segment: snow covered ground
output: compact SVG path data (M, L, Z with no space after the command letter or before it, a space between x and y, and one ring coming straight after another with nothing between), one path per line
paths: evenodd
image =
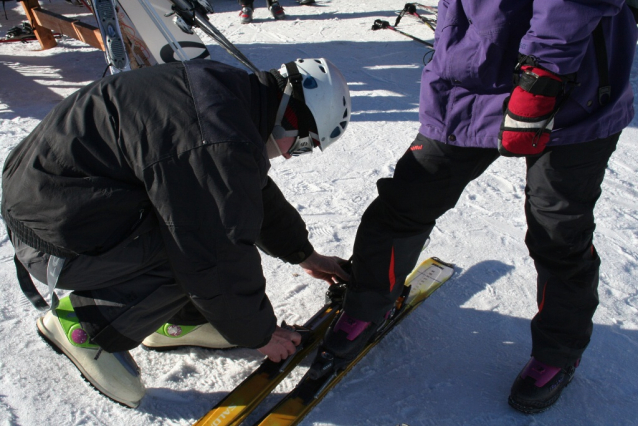
M525 416L511 409L506 402L511 383L528 358L530 350L529 320L535 313L535 273L524 244L524 162L520 159L500 159L481 177L469 185L455 209L440 219L426 253L456 264L456 276L380 344L305 418L303 425L499 425L638 425L638 129L638 119L633 119L611 161L598 207L595 243L603 262L600 289L600 306L596 314L594 336L574 380L554 408L538 416ZM406 0L319 0L316 6L299 6L292 0L281 0L289 19L275 23L262 0L256 1L255 22L239 25L235 0L214 0L216 12L210 20L259 67L268 70L296 57L326 57L335 62L350 83L353 100L353 121L343 139L324 153L287 161L275 160L271 174L308 223L312 241L319 252L348 258L361 214L376 195L375 180L392 174L394 165L417 133L419 82L425 47L389 30L371 31L370 26L377 17L392 22ZM193 349L159 353L136 349L131 352L142 369L148 392L138 410L127 409L108 400L87 385L72 364L52 350L37 336L35 322L39 314L22 295L15 277L12 249L4 230L0 230L0 283L2 290L0 341L0 425L189 425L204 414L258 365L262 357L255 351L244 349L221 351ZM101 52L73 40L61 39L57 48L40 52L37 42L0 44L0 162L62 98L101 76L106 66ZM264 272L269 284L268 292L280 321L302 323L322 304L325 285L306 276L299 268L264 257ZM414 18L405 16L399 28L429 40L434 35ZM9 20L0 20L0 35L23 19L21 7L7 2ZM42 6L62 13L83 13L83 9L53 0ZM292 388L303 368L277 388L267 405ZM236 61L211 41L212 57L231 64ZM638 63L635 59L632 83L638 91Z

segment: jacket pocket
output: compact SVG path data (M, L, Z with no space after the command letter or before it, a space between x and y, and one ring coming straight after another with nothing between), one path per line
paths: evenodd
M511 81L511 74L515 65L516 55L511 53L513 42L519 42L510 39L510 26L504 19L486 23L483 17L477 26L468 18L462 4L461 0L452 0L448 5L442 25L438 35L436 50L438 70L437 74L444 78L464 87L494 87Z
M512 55L507 54L507 49L509 37L508 26L505 24L480 31L471 25L450 53L451 60L447 64L447 73L450 79L461 84L465 87L474 87L491 88L506 84L511 81L511 75L516 62Z

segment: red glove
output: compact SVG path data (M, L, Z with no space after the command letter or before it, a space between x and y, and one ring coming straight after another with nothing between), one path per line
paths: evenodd
M504 156L531 156L541 154L547 144L554 122L554 116L557 111L557 98L563 91L563 80L557 75L542 68L526 65L521 67L522 73L516 86L505 102L505 112L499 135L499 153Z

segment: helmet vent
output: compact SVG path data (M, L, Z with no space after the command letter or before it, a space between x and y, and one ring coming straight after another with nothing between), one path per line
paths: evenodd
M342 118L346 118L348 116L348 112L347 107L344 111L344 113Z
M310 76L305 79L304 78L303 87L306 89L314 89L318 87L318 84L316 80L311 76Z
M330 138L333 139L338 137L341 133L341 128L338 126L334 128L330 135Z
M322 66L317 67L325 74L327 74L327 73L324 67Z

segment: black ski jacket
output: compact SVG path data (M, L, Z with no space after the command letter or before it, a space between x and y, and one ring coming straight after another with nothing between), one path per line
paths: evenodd
M276 319L266 293L258 246L268 253L291 263L300 263L313 252L304 222L267 174L270 166L264 145L272 129L278 103L276 82L270 74L249 75L244 71L212 61L191 61L151 67L104 78L71 95L54 108L28 137L10 153L3 171L2 213L8 228L20 239L31 246L47 253L66 257L101 254L130 235L144 216L153 213L157 216L171 265L178 281L207 319L232 343L253 348L265 345L276 327Z

